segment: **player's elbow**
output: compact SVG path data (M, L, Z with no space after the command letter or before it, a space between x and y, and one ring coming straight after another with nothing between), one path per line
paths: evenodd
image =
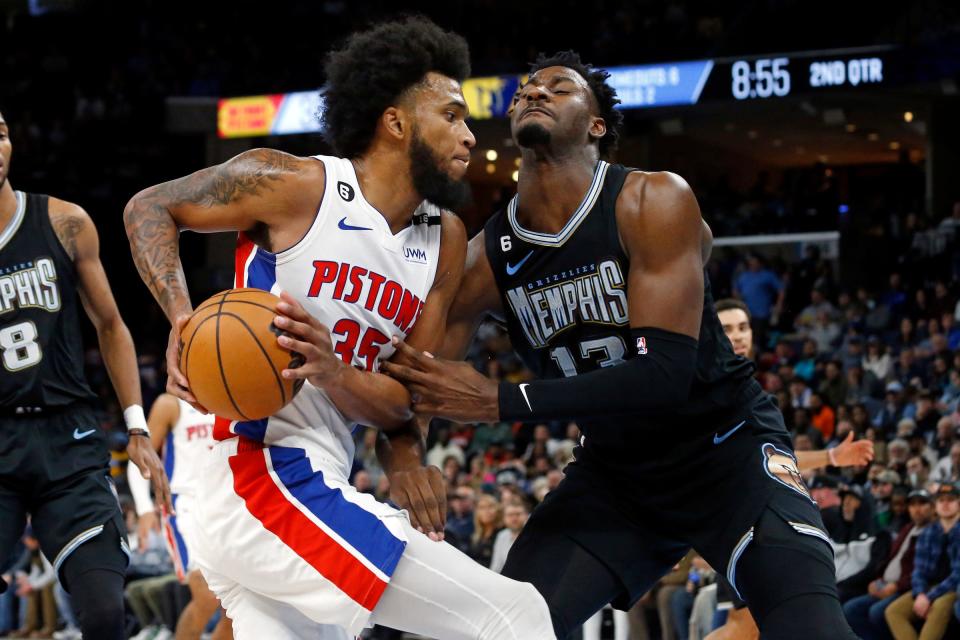
M141 224L148 218L152 220L158 215L169 218L171 223L177 225L167 205L159 194L157 187L153 186L140 191L129 200L124 208L123 215L123 221L128 237L133 237Z

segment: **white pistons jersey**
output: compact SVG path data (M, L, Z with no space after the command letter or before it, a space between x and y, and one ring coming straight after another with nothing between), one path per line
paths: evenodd
M394 351L390 336L404 337L411 332L434 280L439 254L441 230L439 209L424 201L416 211L411 225L394 235L383 215L365 200L351 161L330 156L315 156L325 166L326 182L322 203L308 232L295 246L274 255L240 234L237 247L235 286L259 288L278 294L283 290L294 296L308 312L329 328L335 351L349 365L376 372L381 358L389 358ZM319 446L346 478L353 458L352 426L321 391L306 381L291 403L267 420L228 423L218 420L217 440L239 435L268 445L296 444L302 437Z
M181 495L195 495L201 491L205 481L203 470L204 462L213 444L214 416L210 414L203 414L184 401L178 399L179 417L174 426L168 431L163 448L163 457L164 465L169 481L171 493Z

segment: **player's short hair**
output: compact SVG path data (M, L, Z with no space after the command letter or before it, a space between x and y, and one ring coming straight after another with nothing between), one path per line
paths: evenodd
M726 298L716 301L715 306L717 313L734 309L738 309L742 311L746 314L748 321L751 320L751 316L748 307L743 301L733 298Z
M442 29L427 18L415 16L398 21L381 23L367 30L351 35L340 48L329 53L325 64L326 84L322 120L326 139L337 153L345 157L357 157L369 148L376 130L378 119L387 108L395 104L406 91L422 82L427 73L433 71L461 82L470 75L469 49L464 37Z
M600 117L604 119L606 126L606 133L599 141L599 149L601 157L606 158L616 149L620 138L623 121L623 114L614 107L622 101L617 96L616 90L607 82L610 75L607 71L595 68L591 65L582 62L578 53L572 50L558 52L549 56L544 53L539 54L530 69L530 76L541 69L553 66L562 66L572 69L584 78L591 90L598 104Z

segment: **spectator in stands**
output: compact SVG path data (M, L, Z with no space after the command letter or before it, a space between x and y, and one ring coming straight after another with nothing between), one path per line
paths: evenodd
M448 495L448 502L449 508L445 530L446 534L446 541L455 546L466 553L469 549L471 540L474 530L474 514L475 490L469 485L455 487Z
M466 463L464 452L459 446L451 442L451 433L447 426L436 431L436 441L434 445L426 454L426 464L442 468L447 458L454 457L462 468Z
M490 567L493 571L500 573L505 563L509 551L529 517L529 509L523 500L517 499L505 503L503 510L503 520L504 528L499 531L495 537Z
M876 530L870 506L865 500L863 489L857 485L842 487L839 493L841 501L840 506L822 509L824 525L834 544L834 553L837 566L838 590L841 601L848 599L863 585L864 589L869 579L869 571L872 547Z
M911 579L914 566L914 557L917 539L924 527L933 520L933 506L930 494L924 490L913 490L908 497L910 520L899 532L891 548L889 558L879 575L869 584L868 593L848 600L844 606L844 611L852 629L865 640L887 640L890 636L884 613L887 607L901 595L911 590Z
M914 418L919 432L925 436L932 438L936 431L937 424L942 416L934 405L932 394L927 390L922 390L917 394Z
M931 447L936 456L935 468L941 459L949 455L950 449L953 444L956 440L956 431L953 422L953 418L948 415L941 417L937 424L936 434L932 443Z
M11 567L10 572L16 585L16 595L21 598L20 604L25 607L22 626L9 635L13 638L49 638L57 627L57 608L54 596L54 584L57 578L56 571L44 555L40 552L39 543L29 524L22 537L22 543L25 549L20 560Z
M901 483L901 476L896 472L889 469L885 469L880 472L871 483L870 492L873 499L873 506L877 524L880 528L884 528L888 527L892 516L890 512L890 502L895 487Z
M523 455L523 460L528 463L533 460L534 451L545 454L547 458L553 458L561 445L561 441L551 437L550 430L546 424L539 424L534 427L533 440L528 446Z
M881 429L885 435L891 434L899 421L903 416L905 405L903 395L904 386L898 381L890 381L886 387L885 400L883 406L873 419L873 424Z
M906 475L907 482L911 489L923 489L927 484L930 473L930 465L928 460L925 456L919 455L915 455L907 460L907 477Z
M734 295L745 302L750 312L752 327L756 343L762 346L766 345L766 340L772 317L779 316L782 311L785 291L784 285L778 276L770 269L763 264L759 255L755 254L750 254L747 259L747 268L736 279L734 286Z
M910 520L909 513L908 496L910 492L909 487L899 486L895 487L890 499L890 507L889 511L890 515L889 521L884 530L888 532L893 536L897 534Z
M954 441L950 448L948 455L939 460L932 474L931 479L936 482L945 483L955 483L960 481L960 441ZM951 418L944 418L945 421Z
M810 304L800 311L795 320L795 327L798 332L803 333L820 323L828 323L833 322L837 314L836 310L826 297L823 291L818 289L813 289L810 293Z
M810 403L809 407L811 420L812 425L819 431L824 442L830 441L833 437L835 429L835 422L836 416L834 410L824 402L822 395L818 392L810 394Z
M848 392L848 387L847 382L844 377L841 363L836 360L831 360L826 363L824 371L824 378L819 387L818 391L829 406L836 408L840 407L845 404Z
M943 388L941 397L939 398L938 409L945 413L953 413L957 411L958 407L958 401L960 401L960 371L954 368L949 371L947 384Z
M807 383L812 383L816 372L816 366L818 354L818 344L813 340L808 339L804 341L801 352L800 358L796 363L793 369L794 375Z
M957 598L956 590L960 581L960 527L955 526L960 516L960 491L955 484L942 484L937 493L935 501L936 520L924 529L917 540L911 590L899 597L886 608L885 617L896 640L902 640L918 637L914 624L922 624L921 637L935 639L943 638L953 612L953 606Z
M876 336L871 336L867 342L867 352L862 361L862 366L865 371L869 371L879 380L886 380L892 370L892 360L885 347Z
M474 530L468 552L469 556L482 565L489 567L492 559L494 541L497 534L503 526L503 515L501 505L494 497L484 494L478 498L474 514Z

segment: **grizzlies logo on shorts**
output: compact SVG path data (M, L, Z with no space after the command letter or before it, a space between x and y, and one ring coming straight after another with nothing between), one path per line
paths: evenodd
M776 481L796 491L815 503L799 471L796 460L791 453L781 450L771 443L766 443L762 445L764 469L768 475Z

